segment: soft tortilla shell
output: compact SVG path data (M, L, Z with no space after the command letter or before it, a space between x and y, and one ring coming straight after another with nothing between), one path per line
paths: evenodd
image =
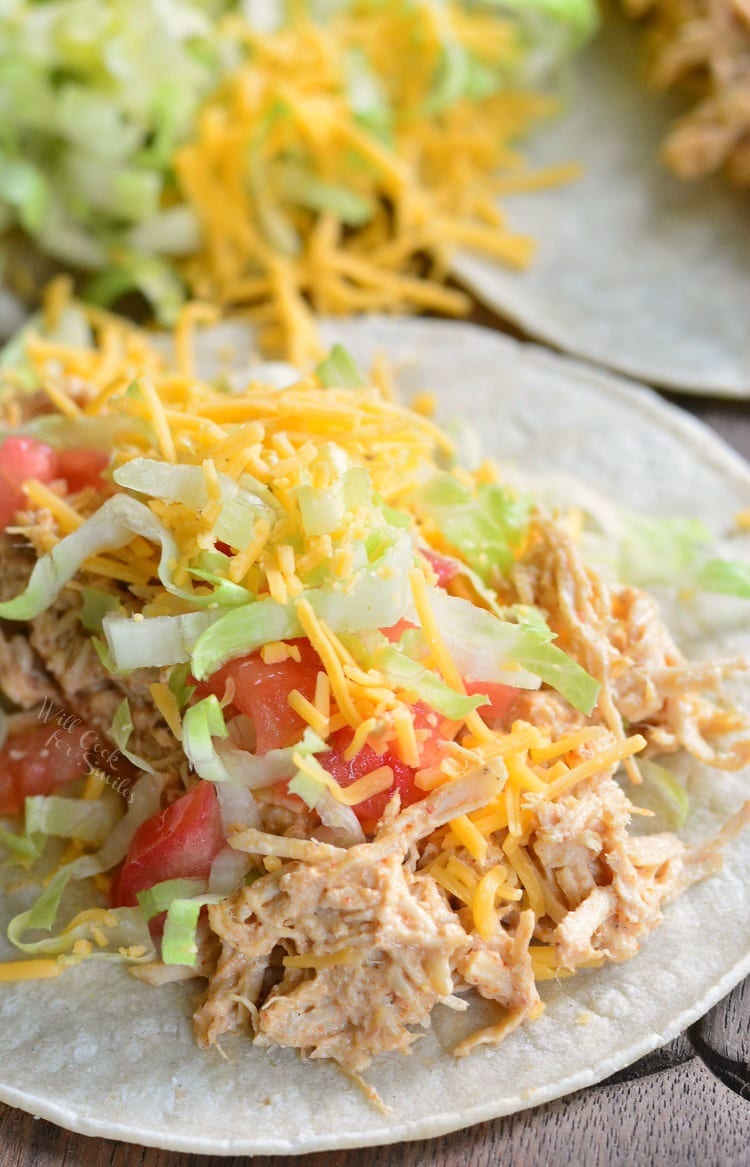
M520 274L475 254L462 254L453 262L453 273L487 304L531 334L559 348L646 381L686 391L750 398L750 333L746 325L750 273L750 196L726 190L719 179L688 184L673 177L658 159L667 125L685 105L647 91L640 71L642 42L631 24L611 14L593 46L576 62L565 114L536 136L525 151L536 166L571 160L583 164L583 177L567 186L502 200L511 225L538 241L538 253L529 270Z
M543 986L547 1009L541 1020L512 1035L499 1049L484 1048L458 1062L447 1051L468 1026L467 1017L437 1010L433 1030L417 1043L410 1058L386 1058L366 1075L392 1110L386 1119L331 1064L302 1062L292 1051L260 1051L241 1038L224 1043L227 1059L193 1045L189 1021L194 984L151 989L133 980L123 969L86 964L55 980L0 987L0 1099L77 1131L179 1150L228 1154L303 1152L427 1137L529 1107L596 1082L678 1034L750 971L750 832L729 849L723 870L669 907L664 922L633 961ZM750 472L744 463L704 428L638 387L481 329L437 322L363 320L328 327L328 338L341 340L364 365L378 350L390 353L408 390L435 389L445 416L464 412L484 436L486 451L505 462L517 460L532 472L575 471L587 482L648 512L695 514L715 529L750 503ZM690 782L692 838L706 837L741 803L746 785L740 777L695 773ZM711 621L696 621L707 650L750 643L746 608L742 634L733 607L713 604ZM8 893L8 911L22 909L24 891ZM725 613L719 632L716 611Z

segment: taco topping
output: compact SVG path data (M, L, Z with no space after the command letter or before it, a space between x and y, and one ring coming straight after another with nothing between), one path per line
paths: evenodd
M459 462L460 446L426 416L398 404L383 373L369 380L339 347L312 374L261 366L253 376L198 374L187 309L171 357L130 324L70 305L82 343L72 344L33 328L6 367L0 467L17 467L0 485L6 520L0 636L3 693L14 709L7 718L0 814L25 813L0 831L11 858L47 879L35 904L12 919L7 935L26 959L3 966L2 978L52 975L93 957L125 962L146 983L204 977L194 1034L204 1047L239 1029L260 1045L289 1046L360 1074L375 1056L409 1047L438 1004L465 1011L470 990L497 1005L497 1019L457 1046L459 1056L540 1015L542 982L635 955L669 899L719 866L721 848L748 817L743 809L719 836L691 849L673 832L630 834L640 795L655 785L675 824L689 809L683 785L658 759L680 751L722 770L750 763L750 730L724 693L724 683L745 661L687 661L668 632L655 602L635 581L611 579L587 561L584 511L550 513L485 461ZM660 570L677 538L695 586L750 597L750 567L710 555L701 531L663 525ZM653 529L622 519L630 577L647 570ZM90 908L60 927L67 886L90 887Z
M172 323L188 292L220 308L241 308L254 317L267 345L303 361L320 348L314 312L341 314L377 309L467 314L470 299L445 283L452 249L471 247L517 269L528 265L534 241L508 227L495 196L568 181L578 170L567 162L535 174L522 165L516 143L556 106L548 92L562 63L589 38L598 21L595 0L507 0L501 5L451 0L351 0L333 5L310 0L245 4L232 0L171 0L167 7L142 1L82 0L45 5L8 0L0 12L0 41L6 49L0 100L6 131L0 151L0 262L23 298L34 292L26 240L44 256L88 275L86 296L102 305L139 292L162 322Z
M734 185L750 187L750 14L745 4L729 0L623 0L626 11L635 17L644 18L649 58L649 79L657 89L681 91L696 99L693 107L674 123L664 144L663 154L668 166L681 178L696 179L720 170L725 172Z

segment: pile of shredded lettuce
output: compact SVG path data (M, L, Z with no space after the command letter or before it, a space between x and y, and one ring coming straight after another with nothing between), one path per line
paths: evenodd
M56 0L8 0L0 8L0 234L21 230L39 251L61 263L94 274L87 294L100 302L111 302L133 290L141 292L164 321L172 319L185 291L174 260L197 251L201 226L176 183L173 161L176 149L191 137L203 102L237 63L242 53L240 27L273 30L285 16L283 3L229 0ZM543 76L587 36L596 21L594 0L493 0L483 6L515 21L521 31L527 82ZM495 88L503 81L477 65L457 41L446 35L441 64L433 80L432 101L436 112L468 94ZM355 200L346 190L330 192L320 183L307 194L323 206L332 203L351 214ZM372 116L373 99L365 75L351 77L364 126ZM324 22L334 10L358 5L311 2L288 6ZM9 256L0 246L0 278Z

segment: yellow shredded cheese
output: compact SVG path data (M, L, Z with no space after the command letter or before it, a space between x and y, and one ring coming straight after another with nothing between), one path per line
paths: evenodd
M636 734L621 743L617 743L574 767L566 773L548 785L548 796L553 798L568 790L581 781L589 777L621 762L644 749L647 743L645 738L641 734Z
M293 7L284 28L265 34L233 22L244 58L202 109L192 138L177 151L174 164L180 190L201 225L201 249L180 266L195 295L223 307L240 306L262 329L263 343L300 362L321 351L313 315L372 310L432 310L455 316L470 311L470 297L445 285L451 248L474 247L515 268L525 268L533 254L533 242L509 229L494 201L503 181L509 194L572 180L573 167L550 168L535 174L522 167L513 145L554 106L548 98L516 91L463 97L434 112L431 89L440 70L443 38L428 4L403 5L394 1L358 5L357 12L335 11L318 26ZM495 13L467 10L451 0L442 15L454 38L487 68L505 70L521 49L511 26ZM388 140L363 122L352 102L347 62L353 53L360 57L390 105ZM193 370L186 316L179 322L177 351L180 371Z
M35 479L31 479L23 484L23 490L32 505L49 511L57 521L63 533L68 534L80 527L85 520L79 513L50 488Z
M495 933L497 922L495 907L495 902L498 890L504 883L508 872L504 866L498 864L491 868L478 882L471 904L474 925L481 938L486 941L490 941Z
M487 855L487 840L472 821L465 815L461 815L450 821L450 828L458 840L466 849L472 857L480 863L484 863Z
M352 728L357 728L363 720L352 700L342 666L336 651L332 644L330 635L316 616L308 600L302 599L296 602L295 609L302 628L322 661L330 681L331 689L341 713Z
M301 663L301 653L299 647L296 645L278 641L273 641L267 643L261 647L260 652L264 664L271 665L282 663L284 661L290 659L297 663Z
M180 713L176 698L166 683L156 682L149 685L149 691L156 707L164 719L177 742L182 740L182 726Z
M351 966L360 962L363 956L350 946L334 952L325 954L306 953L287 955L281 959L285 968L298 969L308 969L321 970L338 966Z
M289 692L287 699L289 705L319 736L325 737L328 727L328 717L322 714L299 690L294 689Z
M59 975L63 970L62 966L57 960L40 958L40 959L23 960L0 963L0 982L11 982L53 978Z

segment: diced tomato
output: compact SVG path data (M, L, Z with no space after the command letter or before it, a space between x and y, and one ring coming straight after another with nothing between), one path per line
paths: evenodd
M421 553L431 566L437 577L438 586L445 588L448 584L459 572L459 568L456 562L433 551L421 549Z
M75 493L89 486L99 489L104 485L101 475L109 460L108 454L96 449L59 450L57 457L56 477L64 479L70 493Z
M404 762L395 750L389 749L380 755L367 744L352 760L346 760L344 755L352 740L352 729L345 728L332 735L330 742L333 748L328 752L317 756L318 760L343 788L382 766L389 766L394 772L394 782L391 788L369 798L353 807L355 813L361 822L373 822L380 818L389 800L397 791L400 795L402 809L425 797L425 792L414 784L415 769ZM420 749L420 769L437 764L441 751L441 742L452 740L460 723L449 722L420 702L411 708Z
M108 455L100 450L84 449L57 451L48 445L28 436L10 436L0 445L0 529L10 525L17 511L26 505L26 497L22 489L24 482L34 478L45 484L57 479L63 479L72 494L90 485L99 488L103 485L101 473L108 461Z
M516 688L498 683L465 680L466 694L473 695L481 694L489 698L490 704L481 706L478 711L482 718L503 721L508 720L521 691Z
M382 815L391 797L398 791L402 807L408 806L424 797L424 792L414 785L415 770L389 750L380 755L367 744L352 760L346 760L344 754L352 739L352 731L347 728L339 731L331 737L332 750L316 757L320 763L343 788L349 786L362 777L383 766L389 766L394 772L394 783L392 787L361 802L352 808L361 822L377 821Z
M212 783L201 780L190 792L143 823L135 833L123 866L114 881L110 892L112 907L137 905L137 893L165 880L180 878L208 878L213 860L224 845L220 810L216 791Z
M259 652L231 661L199 686L199 696L213 693L221 699L225 694L228 680L234 683L233 707L253 719L256 733L256 752L263 755L270 750L287 746L299 740L307 723L288 705L288 694L295 689L311 702L314 697L317 676L322 667L320 660L307 639L297 639L287 642L298 647L301 658L299 662L289 658L276 664L266 664Z
M87 739L91 738L91 733L69 732L63 726L52 723L34 725L18 733L10 735L0 753L0 815L17 813L22 810L27 796L52 794L57 788L82 777L90 769L87 760Z
M382 634L392 643L398 644L403 633L417 626L403 618L395 624L387 628L381 629Z
M49 446L33 438L24 436L11 436L6 439L0 447L0 527L5 528L12 523L16 512L28 504L22 489L23 483L34 477L44 483L52 482L56 474L57 462L56 452Z

